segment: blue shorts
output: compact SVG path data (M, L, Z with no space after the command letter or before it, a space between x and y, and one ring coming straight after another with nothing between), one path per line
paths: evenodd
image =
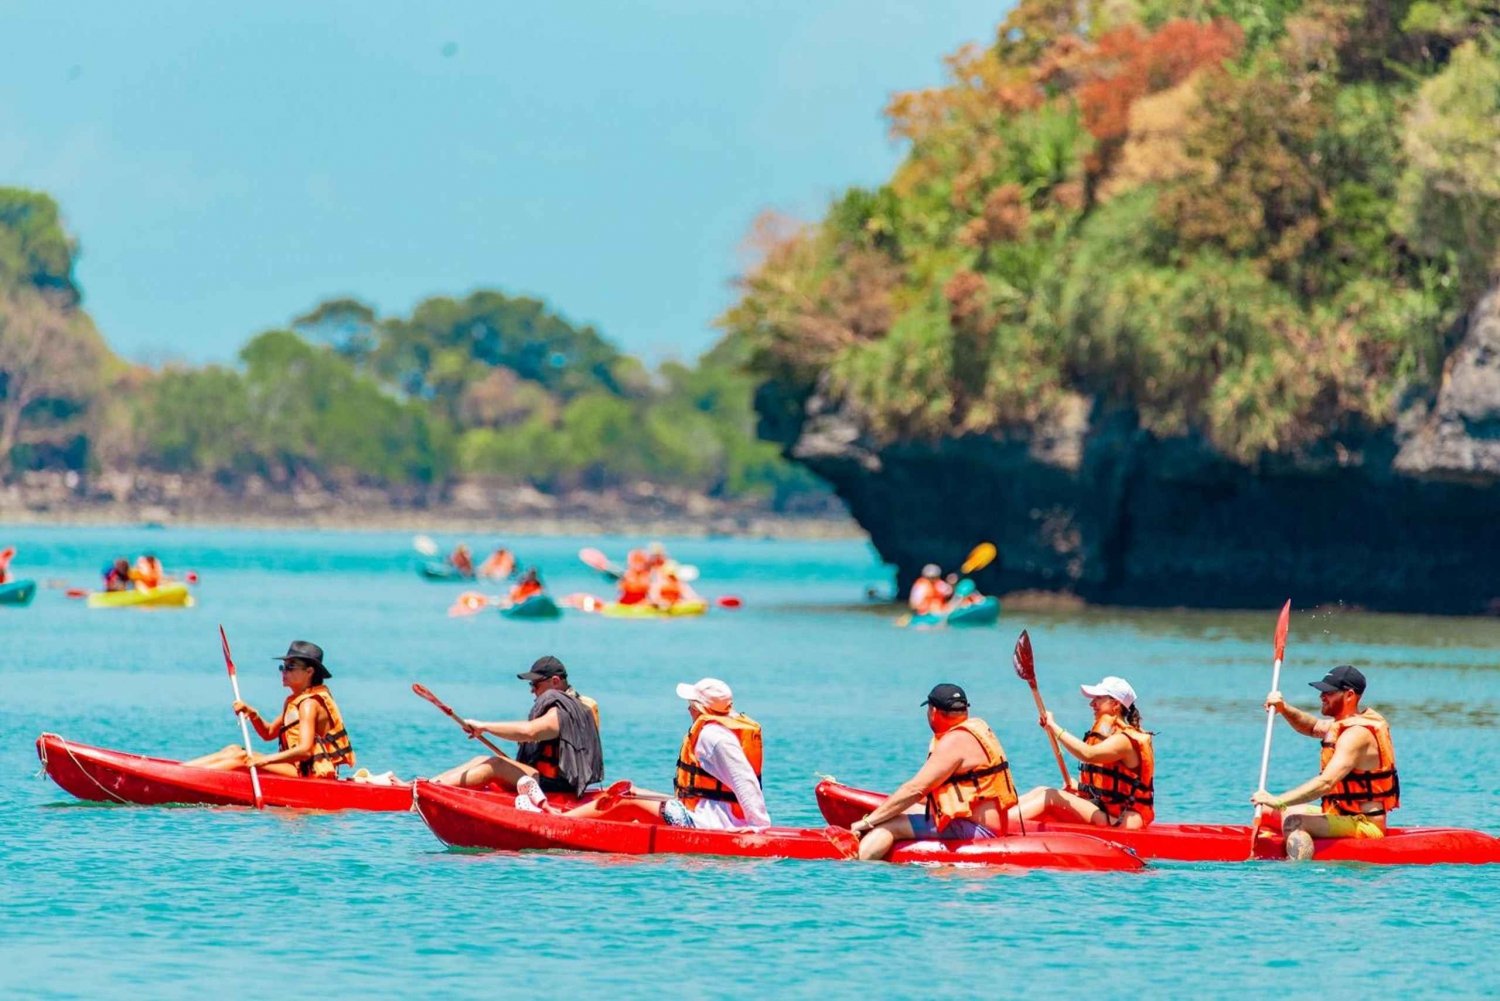
M908 814L907 818L912 828L915 840L937 839L942 840L969 840L981 838L992 838L997 835L982 825L967 819L957 819L950 821L940 832L933 820L924 814Z

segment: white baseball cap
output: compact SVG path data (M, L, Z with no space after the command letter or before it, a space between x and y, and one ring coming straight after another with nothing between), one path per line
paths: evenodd
M1107 676L1095 685L1086 685L1080 686L1081 692L1090 699L1101 696L1106 696L1114 699L1127 708L1133 706L1136 700L1136 693L1129 683L1120 677L1112 676Z
M733 698L732 691L725 682L712 678L704 678L694 684L679 683L676 687L676 693L679 698L699 704L711 712L727 712L732 708Z

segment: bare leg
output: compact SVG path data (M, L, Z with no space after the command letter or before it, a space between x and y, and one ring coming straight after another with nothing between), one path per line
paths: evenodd
M188 766L227 771L248 770L247 756L244 747L237 745L229 745L219 751L185 763ZM258 772L289 777L300 777L296 764L282 762L257 766Z
M859 858L866 861L884 859L897 840L911 840L915 836L910 821L905 814L887 821L873 828L864 834L859 845Z
M535 776L537 771L511 759L495 756L479 756L434 777L430 780L437 784L454 785L468 787L481 787L494 782L508 789L514 790L518 780L526 775Z
M1038 787L1025 794L1007 813L1007 825L1015 825L1017 821L1032 821L1050 813L1067 821L1104 825L1108 823L1107 814L1091 801L1063 790L1046 787Z
M583 819L599 819L604 818L613 820L655 823L660 821L662 803L674 797L670 795L632 786L629 792L606 806L600 807L601 799L595 799L566 811L567 816Z

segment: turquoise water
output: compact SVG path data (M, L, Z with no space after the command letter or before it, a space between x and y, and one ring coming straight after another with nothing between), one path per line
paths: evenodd
M893 612L860 605L863 586L885 580L864 544L683 540L670 548L702 568L704 593L742 595L745 608L669 624L572 616L555 623L444 616L460 586L420 581L400 534L12 528L0 540L21 548L14 570L47 581L89 584L105 558L145 545L203 578L194 610L89 611L53 587L26 609L0 611L0 995L187 997L294 989L293 960L332 996L462 997L587 991L599 997L840 997L1151 991L1175 996L1292 993L1489 995L1500 916L1500 872L1467 868L1160 864L1144 873L1091 875L775 861L468 854L444 850L414 815L308 815L228 809L81 806L37 773L32 740L43 729L93 744L180 758L236 741L215 624L227 627L248 701L268 711L282 697L273 657L294 637L322 643L364 766L427 775L472 753L472 744L408 687L419 680L466 715L521 718L530 698L514 675L542 652L561 656L579 688L602 702L608 775L664 787L687 720L673 683L718 675L766 728L767 800L778 823L821 824L810 792L820 771L860 785L890 788L920 763L928 737L919 703L933 682L958 681L1003 738L1022 786L1053 781L1056 767L1008 655L1018 629L1030 629L1047 703L1076 731L1089 721L1075 685L1112 672L1132 680L1158 741L1160 819L1243 822L1258 767L1276 595L1263 614L1109 612L1004 615L997 629L920 633L892 628ZM1311 707L1310 681L1344 660L1370 675L1369 702L1393 718L1405 794L1401 822L1500 828L1493 767L1480 764L1500 727L1500 621L1294 614L1283 688ZM620 553L620 539L507 539L561 593L603 587L572 555L584 544ZM1270 786L1288 788L1316 769L1316 745L1278 726Z

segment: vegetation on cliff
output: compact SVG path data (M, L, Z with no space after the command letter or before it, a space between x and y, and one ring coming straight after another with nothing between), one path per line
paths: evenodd
M423 490L471 475L554 490L621 486L642 481L720 497L764 499L774 505L823 489L753 435L752 380L732 345L720 346L691 366L672 362L651 373L588 326L575 326L538 301L490 291L424 300L407 316L382 317L356 299L326 301L284 328L261 333L243 347L235 366L129 366L112 355L83 310L73 276L74 245L61 225L56 204L44 194L0 187L0 479L34 468L157 470L231 485L253 475L275 484L309 483L332 488L352 482Z
M950 56L948 86L894 97L887 110L892 131L910 150L890 180L876 190L849 189L820 220L774 242L721 323L758 372L803 397L816 388L842 402L882 441L1000 431L1037 422L1079 395L1134 409L1144 427L1160 435L1199 434L1240 462L1389 425L1408 394L1432 390L1455 322L1496 272L1500 234L1500 9L1476 0L1020 0L991 45Z

